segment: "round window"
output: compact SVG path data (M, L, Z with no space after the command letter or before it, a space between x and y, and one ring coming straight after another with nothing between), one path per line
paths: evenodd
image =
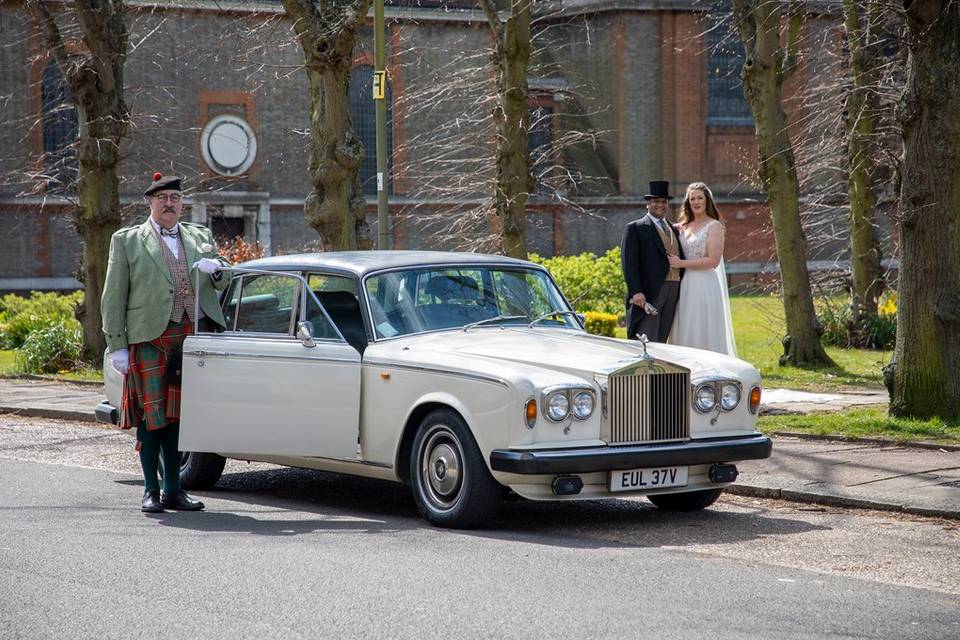
M210 168L221 175L234 176L246 172L252 165L255 160L257 151L257 143L255 135L248 123L238 116L225 114L214 117L203 128L201 140L201 149L204 160Z

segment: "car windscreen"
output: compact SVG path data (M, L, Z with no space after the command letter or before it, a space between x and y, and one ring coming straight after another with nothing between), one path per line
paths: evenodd
M473 323L489 326L529 323L552 311L570 311L569 307L546 273L540 270L511 267L446 266L433 268L420 268L376 274L366 278L365 289L378 339L429 331L464 327ZM543 317L538 324L544 326L579 328L576 318L572 314Z

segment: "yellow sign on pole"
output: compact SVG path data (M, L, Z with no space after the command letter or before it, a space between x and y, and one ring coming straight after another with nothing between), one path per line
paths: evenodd
M385 99L386 75L386 70L374 71L373 84L373 100L381 100Z

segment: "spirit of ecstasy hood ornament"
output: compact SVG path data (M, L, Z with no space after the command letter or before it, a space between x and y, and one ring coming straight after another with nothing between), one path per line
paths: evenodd
M645 334L639 334L638 339L642 347L643 352L638 357L639 360L651 360L654 358L647 352L647 344L649 340Z

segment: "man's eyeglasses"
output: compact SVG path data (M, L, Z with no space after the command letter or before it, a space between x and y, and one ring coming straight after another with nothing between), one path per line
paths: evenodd
M174 204L181 202L182 198L181 194L158 194L153 196L155 198L159 201L165 203L169 202Z

